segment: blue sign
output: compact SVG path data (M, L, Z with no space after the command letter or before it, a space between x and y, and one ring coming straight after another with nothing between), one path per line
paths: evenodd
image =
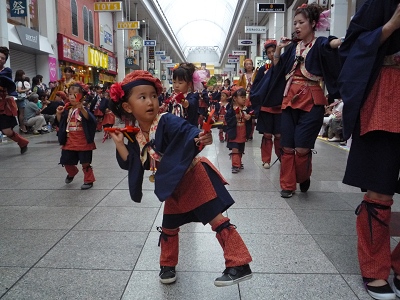
M156 46L156 40L144 40L144 46Z
M13 17L26 17L27 15L27 0L10 0L10 16Z

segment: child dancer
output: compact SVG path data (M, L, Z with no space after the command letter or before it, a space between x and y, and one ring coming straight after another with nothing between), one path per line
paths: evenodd
M233 100L232 105L228 110L225 116L227 136L228 136L227 147L232 150L231 154L232 166L232 173L238 173L243 167L242 160L242 156L244 153L246 138L246 127L251 126L251 122L245 122L251 120L251 115L247 111L245 104L246 100L246 90L240 87L235 86L231 88Z
M124 115L133 119L139 131L135 136L117 131L110 133L116 145L118 162L121 168L128 170L130 197L136 202L140 202L142 197L142 185L144 170L157 170L154 176L150 178L155 180L155 193L160 201L165 201L160 240L161 248L159 277L162 283L167 284L175 282L176 278L175 268L178 262L179 246L179 227L185 223L196 222L209 223L223 249L226 268L221 276L214 281L215 286L228 286L251 278L252 274L249 264L252 259L244 242L228 218L221 214L235 202L223 185L227 183L212 164L205 158L197 156L202 146L212 144L211 132L205 133L181 118L169 113L159 114L159 107L158 96L161 92L162 88L160 80L152 76L149 72L139 70L128 74L122 82L114 84L111 88L111 97L110 108L119 117ZM129 136L129 143L124 145L124 134Z
M18 143L22 155L27 151L27 146L29 141L17 133L12 130L17 124L16 118L17 114L17 106L13 96L10 96L11 93L15 92L16 88L15 84L12 80L11 73L11 69L5 67L0 76L0 128L1 132L9 138ZM3 49L7 49L4 46Z
M246 107L251 107L250 91L254 81L257 74L257 71L255 71L254 64L252 60L248 58L246 59L245 59L243 64L244 68L244 72L241 76L237 85L243 87L246 91L247 95L246 96ZM246 139L248 140L252 140L253 138L254 129L256 125L256 120L257 119L253 118L252 119L251 127L248 128L246 135Z
M109 108L109 103L110 99L109 90L108 90L104 92L104 97L105 101L102 101L100 109L102 111L104 111L104 115L103 119L102 124L103 129L109 127L113 127L115 123L115 116L111 110ZM104 131L106 132L104 133L106 138L111 138L111 137L108 132Z
M261 148L261 153L262 165L265 169L269 169L271 165L272 149L274 145L274 151L279 160L281 155L280 142L281 112L282 114L281 105L270 107L263 105L265 103L256 103L255 97L251 97L252 101L252 106L255 110L259 111L256 128L262 135ZM263 78L272 66L273 58L276 48L277 42L274 40L267 40L264 45L264 48L268 58L267 63L261 66L254 81L251 91L251 96L258 87L262 85L261 80L265 80L267 78Z
M200 84L200 88L197 87L197 89L201 89L201 82L194 81L193 76L197 68L191 63L182 63L175 66L173 72L173 86L174 92L168 100L169 104L169 112L181 117L187 119L189 123L198 127L199 96L199 95L195 90L194 83ZM184 98L176 97L179 93L183 94Z
M229 108L229 104L228 100L230 97L231 93L228 89L224 89L221 91L220 104L220 108L218 114L218 122L223 122L224 126L223 127L219 129L219 139L221 143L225 142L226 140L226 132L224 137L224 133L224 129L223 129L226 124L225 120L225 116L228 108Z
M97 125L95 116L83 105L83 98L87 93L86 87L83 83L77 82L68 87L68 98L69 102L68 107L58 106L56 114L56 121L59 125L58 139L62 147L62 151L60 160L60 164L64 166L68 174L65 180L67 184L71 183L78 171L77 165L79 161L82 165L82 169L84 173L84 183L80 188L84 190L92 188L95 179L91 165L93 151L96 147L94 140Z

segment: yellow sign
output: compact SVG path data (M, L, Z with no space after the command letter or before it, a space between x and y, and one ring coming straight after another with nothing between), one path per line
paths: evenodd
M117 22L117 29L121 30L130 29L139 29L140 27L140 22L138 21L127 21L125 22Z
M95 2L94 5L94 11L100 11L98 12L107 11L121 11L122 9L122 2L120 1L116 1L118 2Z
M106 69L108 69L108 56L107 54L97 50L90 47L88 47L88 63L93 66L96 67L100 67Z

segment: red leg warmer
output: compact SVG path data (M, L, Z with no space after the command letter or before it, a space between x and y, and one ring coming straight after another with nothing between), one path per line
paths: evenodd
M281 163L280 179L280 183L282 190L290 190L292 191L296 190L296 180L295 159L295 153L293 149L288 150L282 148Z
M24 138L20 135L18 133L14 132L15 133L11 136L9 138L18 143L19 147L22 148L28 145L29 143L29 141L28 140Z
M224 217L216 224L212 225L212 230L216 232L216 236L224 252L225 264L227 268L230 267L240 266L251 262L252 258L244 242L241 237L237 231L235 226L230 223L230 218Z
M160 233L159 246L161 246L160 262L160 266L165 266L174 267L178 264L179 248L179 236L178 234L180 230L179 228L175 229L169 229L162 227L157 228Z
M88 166L82 166L82 169L84 173L84 183L92 183L96 180L95 179L92 167L90 165Z
M232 167L235 167L240 168L241 164L241 154L239 153L231 153L232 165Z
M312 169L312 153L310 150L308 153L302 154L298 152L296 152L295 159L295 163L296 181L300 183L302 183L309 179L311 175Z
M64 165L65 168L69 177L73 177L79 172L78 168L74 165Z
M358 240L358 258L362 276L367 278L387 280L390 272L391 264L390 239L390 233L389 226L391 214L391 206L394 201L382 201L368 198L365 194L363 202L356 209L357 220L356 225Z
M261 158L263 163L268 163L269 165L271 161L272 149L273 143L271 138L268 138L264 136L262 137L261 148Z

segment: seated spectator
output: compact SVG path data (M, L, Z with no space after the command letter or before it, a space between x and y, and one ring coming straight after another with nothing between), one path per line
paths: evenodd
M47 132L47 130L44 126L47 124L43 115L41 115L41 110L38 108L37 103L39 99L39 95L35 93L32 93L28 99L29 101L26 106L25 109L25 115L24 122L26 126L34 127L33 128L33 134L38 134L42 133Z
M343 108L343 101L340 99L336 99L336 100L325 108L325 114L322 127L321 126L320 135L323 137L327 137L330 139L334 137L332 136L328 136L329 126L330 122L332 119L336 119L335 123L336 122L341 121L341 115Z

